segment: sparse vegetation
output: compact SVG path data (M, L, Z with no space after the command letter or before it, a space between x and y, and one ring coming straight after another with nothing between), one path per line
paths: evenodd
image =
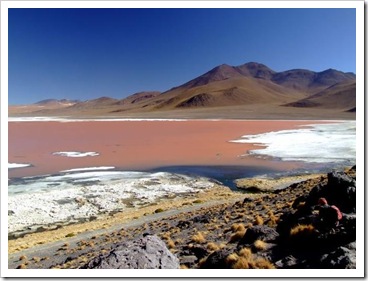
M206 241L205 237L204 237L202 232L197 232L197 234L193 235L191 239L194 242L201 244L206 242Z
M257 215L254 222L254 225L263 225L264 221L262 217L258 215Z

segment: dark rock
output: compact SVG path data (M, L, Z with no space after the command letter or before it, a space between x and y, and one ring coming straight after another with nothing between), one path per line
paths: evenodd
M183 220L181 221L179 221L177 225L177 227L179 227L181 229L185 229L189 227L191 223L189 221Z
M167 248L164 242L156 236L148 235L139 239L128 241L118 246L108 254L99 256L93 259L81 268L88 269L165 269L176 269L180 266L178 258L171 253Z
M356 247L355 243L351 243L345 247L343 246L338 247L336 250L328 254L323 255L320 262L321 262L321 268L342 269L355 269L356 267Z
M261 240L267 242L275 242L279 235L277 231L273 228L269 227L265 225L257 225L248 229L243 237L238 243L242 245L247 244L251 244L255 241L257 240Z
M253 200L255 199L251 198L246 197L245 199L244 197L243 204L249 203L255 201Z
M187 246L183 248L182 255L195 255L198 259L199 260L208 255L209 254L208 250L204 247L200 246L196 246L190 247Z
M193 222L196 223L209 223L211 220L211 216L207 214L205 214L203 215L197 216L193 218Z
M348 213L355 212L356 204L356 183L354 179L350 176L342 172L331 172L333 173L328 173L327 178L328 179L327 184L319 184L312 189L306 201L307 205L310 206L317 205L318 199L322 197L326 198L330 205L335 205L343 212Z
M287 268L295 268L297 266L298 262L298 261L294 256L290 255L289 255L280 260L274 263L277 268L289 269Z
M181 256L180 259L180 264L183 264L189 267L193 267L198 259L197 257L193 255L188 255L190 256Z
M228 269L230 268L228 264L226 263L226 259L232 252L231 250L227 249L223 249L214 252L210 255L208 257L201 267L201 268L206 269Z

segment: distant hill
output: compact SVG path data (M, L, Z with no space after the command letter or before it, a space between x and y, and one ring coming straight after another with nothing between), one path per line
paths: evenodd
M289 103L284 106L303 107L310 107L329 108L340 109L352 112L355 112L356 102L356 97L355 99L356 91L356 85L355 81L342 82L337 83L321 91L306 98L290 103Z
M279 72L273 70L261 63L250 62L237 66L232 66L225 64L220 65L197 77L183 84L162 93L155 91L148 91L136 93L120 100L106 97L74 103L69 106L55 107L47 106L63 101L51 100L45 100L36 104L45 106L31 111L24 109L24 113L38 115L65 115L69 116L80 115L112 115L163 116L170 113L170 116L194 114L198 112L203 112L204 116L211 116L231 114L232 110L236 116L243 117L246 111L249 117L258 116L266 116L281 115L285 118L299 115L304 116L315 116L324 115L323 109L328 114L338 115L342 112L348 117L355 113L355 74L347 73L332 69L319 72L303 69L295 69ZM311 112L312 107L315 111Z

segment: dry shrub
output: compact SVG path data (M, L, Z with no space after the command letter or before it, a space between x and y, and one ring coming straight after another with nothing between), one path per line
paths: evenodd
M162 239L166 240L170 240L171 239L171 235L170 232L166 232L166 233L162 235Z
M316 231L313 225L311 224L306 225L302 224L298 224L297 226L293 227L290 231L290 236L295 237L304 236L302 237L307 236L313 235L317 232Z
M267 243L261 240L256 240L253 245L256 250L261 251L266 249L267 247Z
M189 269L186 265L182 264L180 265L180 269Z
M273 212L271 211L268 212L269 220L267 224L268 226L273 227L277 225L279 218L275 216Z
M249 263L248 259L247 259L243 257L239 257L238 259L232 267L234 269L249 269Z
M170 240L167 240L167 244L169 249L171 249L175 248L175 244L173 240L172 239L168 239Z
M231 267L238 261L239 257L236 253L231 253L233 254L228 255L225 260L225 263L229 266Z
M197 234L193 235L191 239L194 242L199 243L201 244L206 242L206 240L202 233L201 232L197 232Z
M258 215L259 216L256 216L254 224L257 225L263 225L264 221L262 217Z
M247 259L251 259L252 255L251 249L244 247L246 248L241 249L239 252L239 256L243 257Z
M235 223L231 226L231 230L234 232L245 231L245 227L244 224L240 223L239 224Z
M216 243L210 242L207 244L207 249L211 251L216 251L220 249L220 248Z
M298 247L303 248L308 247L314 242L317 237L317 233L313 225L309 224L308 225L300 224L291 229L290 232L290 241L293 245L294 247Z
M233 234L230 238L230 241L228 242L232 243L238 241L242 238L243 238L246 232L246 229L238 231L237 232Z

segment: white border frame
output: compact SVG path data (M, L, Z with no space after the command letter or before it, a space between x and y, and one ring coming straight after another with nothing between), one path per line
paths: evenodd
M364 113L364 66L361 62L364 62L364 1L349 1L1 1L1 8L1 207L1 247L1 277L220 277L224 278L235 277L364 277L364 242L364 203L357 204L357 212L358 216L357 229L356 269L346 270L317 270L313 269L303 270L216 270L171 270L153 270L149 269L143 270L70 270L66 269L59 271L46 269L34 270L22 270L8 269L7 254L8 243L7 238L7 182L8 174L7 170L8 128L7 120L8 114L8 8L139 8L143 7L148 8L356 8L356 72L357 82L356 87L357 99L356 112L357 134L357 200L365 199L364 188L364 130L365 126Z

